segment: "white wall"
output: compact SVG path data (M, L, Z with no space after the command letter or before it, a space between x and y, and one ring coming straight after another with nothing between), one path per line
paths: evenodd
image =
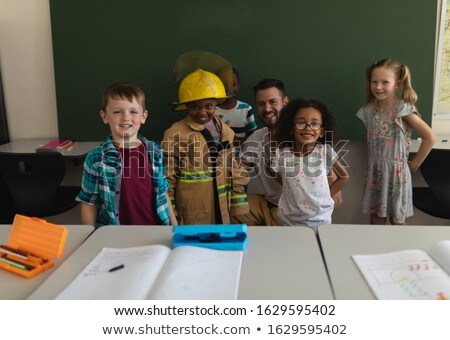
M53 62L49 4L49 0L0 0L0 64L2 75L10 137L11 140L37 137L57 137L58 133L56 101Z
M449 136L450 134L450 119L439 119L433 118L432 121L432 129L437 136Z

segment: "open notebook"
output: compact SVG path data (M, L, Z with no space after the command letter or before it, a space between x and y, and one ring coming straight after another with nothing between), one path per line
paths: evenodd
M222 251L198 247L184 246L178 247L173 250L163 245L150 245L141 247L121 248L103 248L99 254L92 260L67 288L58 295L55 299L171 299L175 300L192 299L236 299L237 297L242 258L242 251Z

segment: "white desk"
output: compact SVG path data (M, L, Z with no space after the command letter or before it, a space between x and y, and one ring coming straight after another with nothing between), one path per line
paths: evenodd
M41 283L45 281L56 268L75 251L94 229L94 227L85 225L67 225L68 233L62 257L58 259L55 259L55 263L54 267L30 279L25 278L10 272L0 269L0 299L26 299ZM11 227L10 225L0 225L0 244L7 244L8 237Z
M0 145L0 152L9 153L31 153L36 152L36 148L47 143L54 138L34 138L30 139L23 139L12 141L6 144ZM69 158L84 158L88 152L101 143L100 141L84 142L78 141L70 150L64 151L60 151L62 155Z
M450 149L450 136L444 136L440 135L442 136L436 136L436 141L433 147L435 149ZM412 141L411 139L410 152L412 153L416 153L420 147L421 141L422 140L414 139Z
M319 227L319 235L324 252L325 260L330 276L336 299L376 299L351 257L355 254L374 254L409 249L418 249L427 250L438 240L450 239L450 228L446 226L388 226L366 225L328 225Z
M238 299L334 299L314 232L310 228L302 227L248 227L248 245L244 251ZM100 251L104 247L128 247L152 244L160 244L171 246L172 227L156 226L107 226L97 229L47 280L28 298L33 299L54 299Z

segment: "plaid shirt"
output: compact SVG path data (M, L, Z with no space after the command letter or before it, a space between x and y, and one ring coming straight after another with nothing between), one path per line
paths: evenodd
M104 142L89 152L84 163L84 169L82 181L82 188L76 200L86 204L98 206L98 210L96 223L96 227L103 225L116 225L120 224L119 217L119 211L120 195L122 176L122 164L120 156L113 144L110 135ZM139 139L147 146L147 150L153 171L152 182L156 200L156 204L157 214L163 224L167 226L170 222L168 206L166 196L169 186L165 176L165 171L162 150L156 143L149 141L144 137L139 134Z

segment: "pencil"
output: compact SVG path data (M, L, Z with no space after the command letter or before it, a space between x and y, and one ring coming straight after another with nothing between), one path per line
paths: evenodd
M0 252L11 255L13 255L20 258L24 259L28 259L28 257L13 251L8 250L1 247L0 248Z
M30 270L25 266L20 264L4 258L0 258L0 262L3 262L13 267L14 267L24 270Z

